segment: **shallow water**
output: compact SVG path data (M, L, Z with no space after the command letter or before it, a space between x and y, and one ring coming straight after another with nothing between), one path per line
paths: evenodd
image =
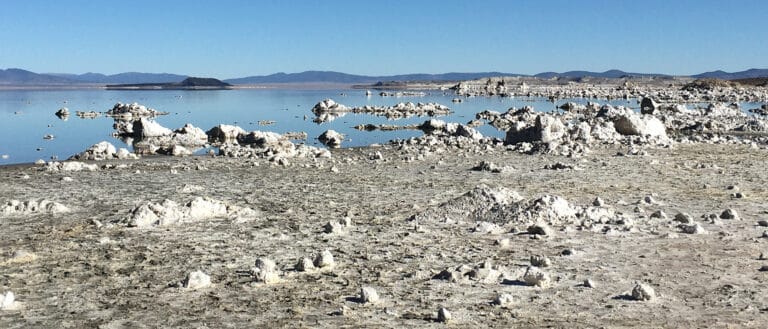
M78 90L0 90L0 164L28 163L40 159L65 159L100 141L109 141L117 147L125 147L130 150L131 146L112 136L114 119L102 116L94 119L82 119L74 115L76 111L108 111L116 102L129 103L136 102L171 114L155 118L158 123L173 130L189 123L206 130L218 124L236 124L248 131L258 130L278 132L308 132L307 144L320 146L316 139L324 130L333 129L347 135L343 147L362 146L421 135L421 131L357 131L354 126L367 123L400 125L415 124L425 121L428 117L414 117L397 120L391 120L366 114L348 114L333 121L320 124L314 123L311 108L326 97L350 107L368 105L389 106L401 102L436 102L450 107L455 113L439 118L449 122L466 123L474 118L475 113L485 110L505 111L509 108L530 105L539 111L552 111L557 105L570 101L585 103L588 99L563 99L554 104L543 98L514 98L484 97L464 98L462 103L451 103L455 95L435 90L422 97L382 97L377 95L366 97L364 90L317 90L249 89L200 91L139 91L86 89ZM485 135L503 137L505 133L487 125L477 128ZM53 114L61 107L67 107L72 114L66 121L58 118ZM636 100L615 100L610 104L637 107ZM257 123L262 120L275 121L273 125L261 126ZM55 136L52 140L43 139L48 134Z

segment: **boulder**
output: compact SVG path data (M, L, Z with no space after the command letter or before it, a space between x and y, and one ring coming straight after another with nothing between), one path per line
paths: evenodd
M115 146L110 143L106 141L102 141L89 147L89 148L78 154L76 154L70 157L70 160L103 160L112 159L117 157L117 152Z
M169 129L162 126L156 122L143 117L138 120L134 121L132 126L133 136L137 138L155 137L170 136L173 134L173 131Z
M652 137L667 137L666 128L662 122L659 119L649 115L644 115L642 116L633 114L631 115L624 114L617 117L613 123L616 130L619 134L626 135L651 136Z
M653 114L659 109L659 105L652 99L648 97L644 97L641 101L640 108L642 114Z
M244 134L240 134L237 138L239 144L251 144L260 147L264 147L264 146L278 143L283 137L279 134L272 132L253 131Z
M243 129L237 126L227 125L221 124L214 127L207 131L206 134L208 136L208 140L212 142L226 142L236 140L239 135L247 133Z
M336 148L340 147L344 137L343 135L333 130L327 130L318 137L319 141L325 145L332 148Z

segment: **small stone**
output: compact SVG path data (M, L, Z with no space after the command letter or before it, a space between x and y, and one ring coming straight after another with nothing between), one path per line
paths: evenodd
M675 221L685 224L689 224L693 222L693 218L690 214L686 213L678 213L674 218Z
M15 296L12 291L7 291L7 292L1 295L0 296L0 310L6 310L13 309L15 305Z
M510 294L499 294L495 299L493 303L503 308L507 308L511 306L514 302L514 297Z
M740 199L745 197L745 195L741 192L735 192L737 193L733 193L732 192L731 197L735 199Z
M768 260L768 254L764 253L761 253L758 258L758 260Z
M645 284L638 283L632 290L631 296L634 300L641 301L650 301L656 297L655 292L653 288Z
M523 280L527 285L531 286L535 286L544 287L548 286L550 282L550 278L548 274L544 272L537 267L529 266L523 276Z
M585 279L583 283L583 286L589 288L593 288L595 287L595 283L590 279Z
M552 235L553 233L552 229L547 225L545 224L535 224L528 227L527 230L528 233L534 235Z
M258 258L255 263L255 267L251 271L254 277L255 281L260 282L267 284L275 283L279 281L279 277L280 273L275 262L269 259L265 258Z
M600 197L596 197L593 201L592 204L593 206L598 207L602 207L605 205L605 201Z
M642 201L643 203L651 205L656 203L655 199L650 195L646 196L645 196Z
M314 266L320 268L326 268L333 267L335 264L334 258L332 254L328 250L324 250L324 251L315 257L314 262Z
M768 227L768 220L759 220L757 223L758 226L764 227Z
M650 215L650 218L662 219L667 219L667 216L665 212L661 210L658 210L656 211Z
M211 285L211 277L201 271L195 271L188 274L183 283L184 288L190 289L194 290L197 289L205 288Z
M438 310L437 319L437 321L440 322L446 323L452 320L452 315L446 308L442 307Z
M764 272L768 272L768 265L762 265L759 269L759 271Z
M372 303L377 303L380 299L379 295L378 294L374 288L370 287L363 287L362 286L360 295L361 293L360 299L362 302L367 304Z
M721 213L720 218L726 220L724 219L731 220L738 220L739 218L739 216L736 210L730 208L725 210Z
M510 239L508 238L503 238L495 241L495 244L501 248L506 248L510 246Z
M569 256L574 254L574 251L571 249L565 249L560 252L561 256Z
M702 234L707 233L699 223L694 223L692 224L680 224L679 227L682 231L683 233L690 234Z
M551 261L548 257L541 255L534 255L530 257L530 262L532 266L541 267L548 267L551 265Z
M313 262L310 258L305 257L301 259L300 259L296 265L295 264L295 269L298 271L302 272L311 271L315 269Z

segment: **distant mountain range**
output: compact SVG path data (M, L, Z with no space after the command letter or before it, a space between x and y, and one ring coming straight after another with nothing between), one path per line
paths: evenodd
M236 85L241 84L320 83L361 84L373 83L381 81L456 81L505 76L535 77L544 79L559 78L581 78L585 77L606 78L641 77L670 77L664 74L632 73L616 70L610 70L605 72L573 71L560 73L554 72L545 72L533 75L497 72L427 74L411 74L384 76L372 76L356 75L330 71L309 71L298 73L279 73L262 76L253 76L224 80L224 82ZM0 85L57 85L80 84L127 84L170 83L179 82L189 77L185 75L162 73L148 73L130 72L111 75L96 73L74 74L54 73L42 74L14 68L0 70ZM693 78L715 78L729 80L751 78L768 77L768 69L750 69L745 71L731 73L720 71L715 71L692 75Z

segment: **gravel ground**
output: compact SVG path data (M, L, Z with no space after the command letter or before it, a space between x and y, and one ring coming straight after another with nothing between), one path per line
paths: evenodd
M680 144L670 148L648 149L648 156L617 156L618 146L597 147L580 159L549 155L523 155L498 147L480 152L450 150L415 161L405 160L409 155L389 147L334 150L331 159L293 159L287 167L259 160L200 157L98 162L99 171L50 172L33 165L0 167L0 205L10 200L51 200L67 206L71 211L0 214L0 292L13 291L16 303L0 311L0 327L119 328L181 327L186 328L297 327L762 327L768 322L768 272L760 271L768 256L768 241L757 221L768 220L768 174L765 170L766 151L739 146ZM624 221L579 225L577 221L552 225L552 234L541 236L526 233L529 223L512 218L503 219L491 233L476 229L478 218L444 218L430 216L480 185L517 191L526 200L547 194L563 197L571 206L589 206L597 196ZM169 199L182 205L200 196L257 211L253 219L217 216L150 228L129 227L121 223L137 205ZM538 268L550 277L544 286L526 286L524 275L534 254L548 257L552 265ZM259 257L276 261L279 282L259 283L252 269ZM335 265L303 272L294 266L304 257L312 259L327 249L333 256ZM673 219L680 211L690 214L706 234L684 234ZM209 274L212 284L198 289L185 288L184 279L192 271ZM640 282L655 290L655 298L643 302L632 297L632 289ZM499 173L471 170L482 161L510 167ZM719 214L729 208L738 211L739 219L701 219L701 215ZM463 266L476 272L445 280L439 273ZM381 299L366 303L361 297L361 287L373 287ZM575 166L576 170L550 170L543 167L559 162ZM325 224L350 218L352 225L337 224L332 233L325 233ZM437 318L440 307L449 310L451 319ZM666 212L668 219L650 218L657 209ZM499 306L494 300L507 293L512 299ZM373 151L381 151L383 160L370 160Z

